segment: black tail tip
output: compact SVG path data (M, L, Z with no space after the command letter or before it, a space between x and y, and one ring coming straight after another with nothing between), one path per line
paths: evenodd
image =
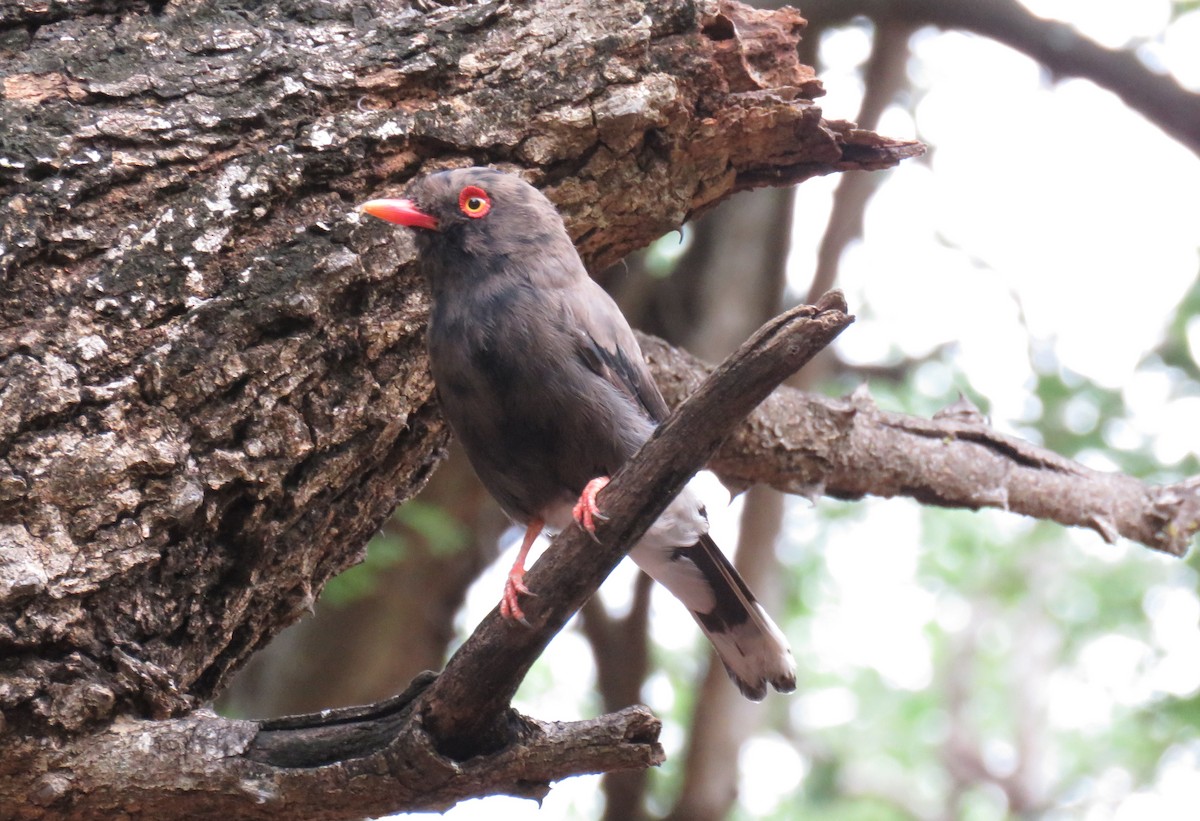
M754 702L760 702L765 698L768 692L768 682L777 692L785 694L795 691L796 687L796 679L794 675L779 676L771 679L761 678L752 681L748 681L736 675L727 665L726 670L730 678L744 697Z

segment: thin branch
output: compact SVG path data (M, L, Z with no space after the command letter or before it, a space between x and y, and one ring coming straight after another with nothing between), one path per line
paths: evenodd
M590 598L581 609L581 629L592 648L597 667L598 689L602 699L605 711L613 711L637 702L649 665L649 645L647 633L652 587L652 580L643 572L636 576L632 585L632 601L628 613L622 617L612 617L598 597Z
M807 301L811 301L834 286L843 252L855 240L862 236L865 208L882 181L879 176L848 172L838 180L826 228L818 250L817 263ZM907 82L906 65L910 55L908 41L913 28L902 22L886 22L876 27L872 54L864 75L865 92L857 117L858 126L868 129L875 128L884 111Z
M795 188L758 193L718 212L695 231L700 235L677 268L699 279L701 311L682 347L700 356L724 356L754 326L779 311L783 298L794 208ZM739 750L758 728L764 714L729 685L727 673L711 649L706 655L708 668L699 685L690 711L689 728L682 779L668 819L725 819L736 799L739 779ZM758 486L746 492L739 524L735 565L768 612L777 613L783 578L774 549L782 522L782 495L770 487ZM792 379L809 375L830 350Z
M739 769L730 764L739 760L739 752L747 739L757 732L765 717L763 712L729 686L727 675L716 655L710 651L708 668L697 692L686 749L683 779L676 803L665 821L718 821L729 815L738 795ZM773 489L760 485L750 489L745 495L745 506L740 521L736 566L768 612L779 612L780 588L783 578L775 551L783 520L784 497Z
M813 0L803 3L804 15L823 26L864 15L878 21L895 20L914 25L927 24L970 31L994 39L1031 57L1058 76L1081 77L1115 93L1124 102L1195 153L1200 154L1200 95L1189 92L1171 77L1153 72L1133 51L1108 49L1085 37L1066 23L1037 17L1015 0L978 0L968 3L957 0Z
M638 573L632 585L633 600L626 615L617 619L610 615L598 596L590 598L581 610L581 628L592 649L597 671L597 686L605 712L613 712L639 701L642 687L649 669L649 647L648 622L653 581L644 573ZM646 770L624 770L605 774L601 786L604 796L604 821L634 821L647 817L643 806L648 774Z
M783 388L775 392L724 445L709 466L735 484L767 483L783 491L812 497L823 494L844 499L907 496L926 504L973 509L992 507L1095 531L1111 544L1121 536L1172 555L1183 555L1200 526L1200 476L1170 485L1151 485L1124 474L1099 472L1026 441L993 430L977 412L948 409L929 420L879 409L864 389L844 398L830 398ZM668 403L680 401L709 370L703 363L648 336L639 339Z

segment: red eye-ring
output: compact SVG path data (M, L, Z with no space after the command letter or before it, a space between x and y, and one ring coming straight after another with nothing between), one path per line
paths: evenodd
M491 200L488 194L481 188L474 186L467 186L460 192L459 201L459 208L466 216L477 219L484 217L491 209Z

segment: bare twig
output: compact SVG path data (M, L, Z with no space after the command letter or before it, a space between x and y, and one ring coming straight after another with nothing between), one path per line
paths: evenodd
M581 611L581 628L592 649L596 665L597 687L605 712L613 712L639 702L642 685L648 673L650 660L648 629L652 581L645 573L639 573L633 584L633 601L626 616L617 617L610 616L599 597L588 599ZM604 821L637 821L647 816L643 805L647 782L647 770L608 771L602 782L604 797Z
M701 311L682 347L702 357L726 356L753 327L779 311L783 298L794 208L794 189L756 193L720 210L695 229L698 236L677 269L698 279ZM698 687L691 710L681 786L667 819L721 819L727 816L738 794L740 747L758 730L765 712L744 699L730 683L724 667L711 650L707 653L708 669ZM783 498L774 488L759 485L746 492L740 520L735 565L768 612L777 613L784 577L774 550L782 524ZM828 350L792 379L811 375L821 359L830 355Z
M739 760L739 751L746 740L758 731L765 717L763 710L745 699L729 684L727 674L714 654L709 654L709 667L697 690L685 755L683 782L677 800L665 821L717 821L728 817L738 797L739 770L732 764ZM745 507L741 517L736 566L769 612L776 612L782 577L774 549L782 525L784 497L772 488L760 485L750 489L745 495Z
M866 207L881 181L879 176L848 172L839 179L828 220L818 252L816 269L809 290L808 302L835 286L842 254L851 242L861 237ZM907 81L905 65L910 55L908 40L913 28L904 22L885 22L876 27L872 54L865 73L864 82L865 93L856 119L861 128L874 129L884 111Z

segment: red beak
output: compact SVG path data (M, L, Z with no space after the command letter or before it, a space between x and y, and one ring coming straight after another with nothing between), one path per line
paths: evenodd
M432 230L438 230L438 222L437 218L419 209L413 201L408 199L375 199L367 202L360 207L361 211L390 222L413 228L418 228Z

